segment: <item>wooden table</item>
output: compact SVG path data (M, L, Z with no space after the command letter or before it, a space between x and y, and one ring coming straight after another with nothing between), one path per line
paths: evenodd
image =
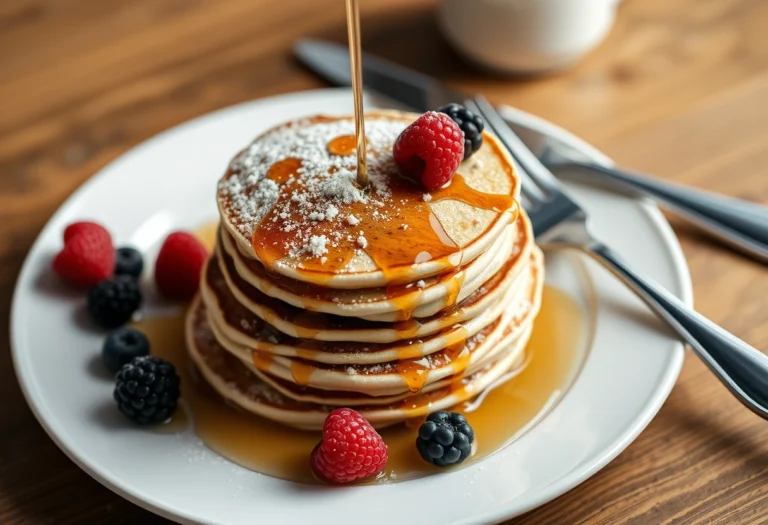
M25 255L45 221L73 190L108 162L158 132L208 111L263 96L324 86L290 57L290 45L297 37L310 35L344 40L344 9L342 0L3 0L0 4L0 258L0 338L8 340L8 319L13 286ZM624 165L680 182L761 202L768 202L768 3L764 0L625 0L616 26L605 44L570 72L545 78L510 80L482 75L461 62L439 37L434 21L434 0L363 0L364 47L465 88L483 91L490 99L511 104L540 115L576 132ZM768 424L741 407L695 357L689 356L675 390L647 430L620 456L586 483L513 523L754 523L768 519ZM44 433L23 401L6 349L0 355L0 524L144 524L167 523L111 493L72 464ZM728 251L674 222L692 271L697 308L706 315L759 348L768 348L768 271L757 264Z

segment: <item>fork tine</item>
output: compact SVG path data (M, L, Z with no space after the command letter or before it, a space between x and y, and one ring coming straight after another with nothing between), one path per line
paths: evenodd
M538 208L538 204L533 201L524 194L523 193L520 203L529 215L536 209Z
M521 168L517 162L513 159L517 174L521 181L521 193L524 198L528 200L531 207L536 207L547 200L546 196L529 176L525 170Z
M527 178L545 193L561 192L561 184L551 173L536 157L504 121L490 103L480 95L474 97L473 104L499 139L507 148L521 170L527 174Z

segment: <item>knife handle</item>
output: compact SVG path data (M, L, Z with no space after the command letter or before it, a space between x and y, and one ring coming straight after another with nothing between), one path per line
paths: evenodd
M747 201L690 188L619 169L590 163L570 162L562 165L572 167L587 174L600 177L602 182L608 182L656 200L665 208L681 216L727 244L763 262L768 262L768 207Z

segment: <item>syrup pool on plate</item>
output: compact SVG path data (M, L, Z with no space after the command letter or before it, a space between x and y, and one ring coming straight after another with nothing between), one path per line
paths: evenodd
M143 319L134 326L148 335L153 353L173 362L182 378L182 402L171 424L157 428L160 432L181 431L191 424L195 432L206 446L237 464L263 474L292 481L318 483L309 467L309 454L320 439L319 432L300 431L244 412L228 404L213 392L196 374L186 354L184 332L184 311L176 315ZM548 411L561 398L575 374L581 356L585 323L583 311L570 297L553 287L545 286L542 303L521 367L510 372L480 396L452 409L465 414L475 433L474 454L459 467L469 465L494 453L512 441ZM389 460L384 473L371 482L392 482L416 478L441 471L423 461L416 452L415 441L421 419L383 429L379 431L389 448ZM209 225L199 231L200 238L211 248L214 241L216 225Z

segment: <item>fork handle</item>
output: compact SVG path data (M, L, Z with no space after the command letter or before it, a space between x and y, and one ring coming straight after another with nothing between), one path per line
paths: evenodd
M566 164L600 177L604 181L633 190L658 201L666 207L729 245L763 261L768 261L768 207L743 200L719 195L658 180L624 170L587 163L574 162Z
M608 247L599 242L581 248L612 272L634 291L660 316L671 326L724 384L743 404L762 417L768 420L768 357L693 310L687 307L678 299L662 287L640 276L629 267Z

